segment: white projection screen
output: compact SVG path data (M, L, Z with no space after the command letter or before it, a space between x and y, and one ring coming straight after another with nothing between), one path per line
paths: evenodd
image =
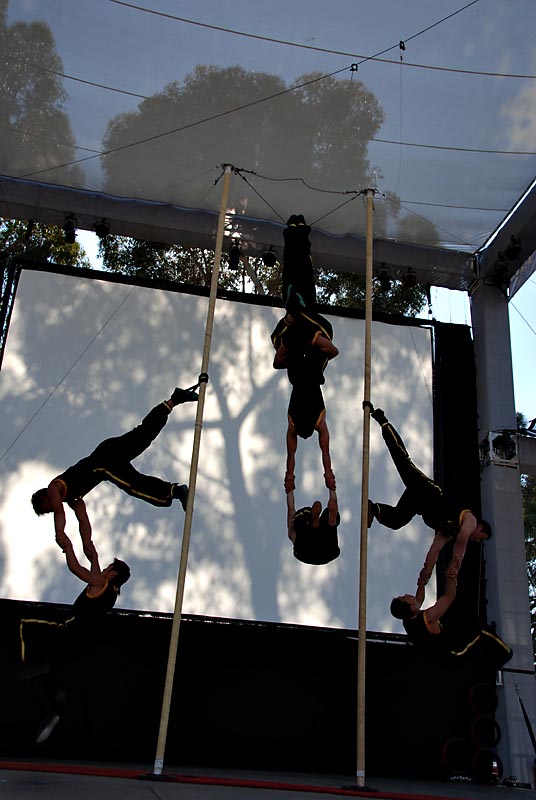
M330 316L340 354L327 368L324 392L341 516L339 531L341 556L327 566L303 565L294 558L286 530L286 505L284 489L286 412L290 391L286 373L272 369L273 352L269 336L282 310L254 304L217 300L183 612L229 618L347 628L357 627L362 452L364 321ZM30 495L105 439L134 427L151 407L170 396L173 387L194 385L200 373L208 298L108 281L25 269L21 275L0 376L0 526L1 556L0 595L5 598L70 604L82 586L66 569L64 556L54 542L53 516L36 517L30 505ZM164 510L129 497L109 483L102 483L85 498L102 566L116 556L130 563L133 575L120 596L118 607L167 613L173 610L184 518L179 502ZM433 459L431 331L424 328L375 322L372 328L372 401L386 412L403 437L416 465L431 475ZM432 534L418 518L397 533L374 523L369 533L367 629L374 632L403 631L388 612L392 595L413 591ZM175 408L164 431L134 465L141 471L181 483L188 482L195 415L194 403ZM296 469L296 506L327 499L318 440L299 440ZM370 498L395 503L403 489L375 421L371 421ZM67 529L82 562L83 556L74 515L67 509ZM434 588L430 584L428 600L434 601Z

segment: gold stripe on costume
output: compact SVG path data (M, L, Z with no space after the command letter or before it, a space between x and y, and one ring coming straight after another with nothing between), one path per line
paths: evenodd
M472 513L470 509L463 509L460 513L458 523L461 526L464 517L466 513Z
M310 317L303 311L301 311L301 316L310 322L318 327L323 334L327 338L332 341L330 334L327 331L317 320ZM316 333L314 338L315 339L319 332ZM313 343L315 342L313 338Z
M320 425L321 421L325 415L326 413L325 407L320 413L318 417L317 421L315 425L315 430L317 430L319 425Z
M66 493L67 493L68 489L66 482L61 478L59 477L55 477L52 482L58 482L62 484L64 488Z
M86 596L90 599L96 599L102 595L106 590L109 584L109 580L106 580L104 587L101 589L95 594L90 594L89 592L90 586L88 585L85 592Z
M21 660L25 663L25 644L23 630L23 626L27 623L48 625L59 628L64 628L74 621L76 617L69 618L63 622L59 622L33 618L29 618L21 619L19 626L19 634L21 650Z
M440 635L441 631L442 630L436 631L431 630L426 614L426 610L423 613L423 619L427 630L432 636Z
M102 472L110 478L114 482L122 487L126 487L133 492L133 496L140 498L140 499L153 500L160 504L164 501L159 497L155 497L151 495L139 492L140 491L134 491L129 483L119 478L107 469L103 467L98 467L94 469L94 472Z
M451 651L452 654L456 656L461 656L465 654L472 647L472 645L473 647L480 637L480 632L476 637L469 642L462 650L458 651Z
M511 648L497 636L491 632L485 630L481 631L481 635L486 636L490 638L502 647L506 652L510 652Z

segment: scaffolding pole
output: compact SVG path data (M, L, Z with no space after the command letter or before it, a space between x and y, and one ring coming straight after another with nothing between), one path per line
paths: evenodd
M357 742L356 783L359 788L365 787L365 682L366 660L366 629L367 577L368 509L370 432L370 408L365 405L363 421L361 514L360 547L360 570L359 593L358 628L357 706ZM371 373L372 286L373 262L373 200L374 190L368 189L364 192L366 200L366 260L365 333L364 386L363 401L370 401Z
M174 611L158 739L153 773L156 777L162 775L176 662L190 538L203 418L214 317L224 233L225 222L232 169L231 165L225 164L224 168L222 196L221 200L216 242L214 264L211 283L200 378L199 397L194 432L194 437L189 479L189 490L184 522L183 534Z

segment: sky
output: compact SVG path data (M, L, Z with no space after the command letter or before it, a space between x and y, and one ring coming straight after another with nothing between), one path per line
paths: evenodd
M536 417L536 273L525 283L510 302L510 321L514 384L516 411L521 412L529 422ZM431 298L434 317L437 321L471 325L470 305L468 295L464 292L432 287ZM94 268L101 267L98 257L98 240L94 232L78 230L78 241L84 248Z

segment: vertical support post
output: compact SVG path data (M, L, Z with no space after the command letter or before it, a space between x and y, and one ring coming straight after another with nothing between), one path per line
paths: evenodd
M481 474L482 514L492 525L493 537L484 546L487 584L487 620L497 622L499 635L513 648L513 658L503 669L503 684L498 687L499 705L496 715L502 734L497 750L504 766L505 775L515 775L519 782L534 784L534 753L519 702L518 690L535 725L536 694L525 544L519 464L507 466L490 458L490 463L484 465ZM507 299L496 286L484 283L471 295L471 308L477 376L477 387L480 441L489 439L491 433L503 430L515 431L516 423L509 320Z
M359 604L358 617L358 660L357 683L357 746L356 783L358 787L365 787L365 681L366 659L366 614L367 592L368 497L369 483L370 417L370 409L365 406L363 424L362 471L360 553ZM372 288L373 260L373 189L367 189L365 193L366 203L366 253L365 338L364 387L364 400L370 401L371 371Z
M186 573L196 484L203 416L207 382L202 380L200 385L195 424L192 457L189 478L189 490L184 525L175 603L163 699L162 709L154 768L154 775L162 775L172 693L178 645ZM224 165L223 186L216 241L214 264L211 282L201 369L201 376L207 376L211 345L216 299L223 242L224 230L232 168L231 165Z

